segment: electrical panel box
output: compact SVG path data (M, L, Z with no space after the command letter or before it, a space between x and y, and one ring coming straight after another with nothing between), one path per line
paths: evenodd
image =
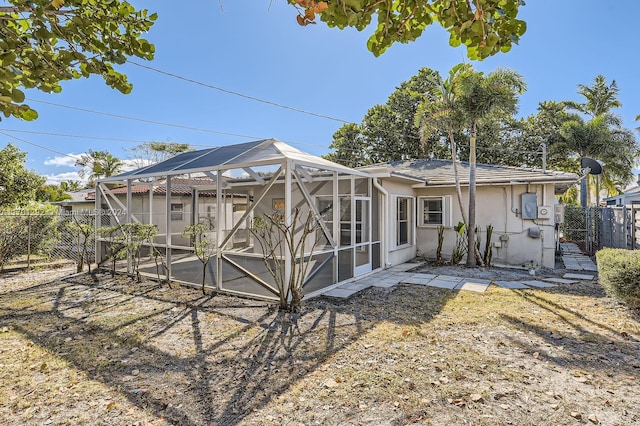
M538 219L543 219L547 220L552 218L553 216L553 211L552 207L548 206L538 206L538 210L537 215L538 213Z
M521 203L522 209L521 211L522 219L537 219L538 217L537 194L533 193L523 193L521 196Z
M565 206L562 204L557 204L555 205L554 206L554 215L555 223L561 224L564 223L565 219Z

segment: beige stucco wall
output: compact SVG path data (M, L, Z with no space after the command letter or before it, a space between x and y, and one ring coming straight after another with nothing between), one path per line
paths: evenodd
M526 266L533 264L553 269L555 261L555 239L553 218L545 220L529 220L521 218L521 194L528 192L537 194L537 206L550 206L553 210L554 200L553 183L544 185L484 186L477 187L476 221L482 235L481 252L484 252L486 237L486 225L493 225L492 247L494 264L502 264L516 266ZM457 237L453 226L462 220L458 201L454 188L427 188L415 190L417 196L433 196L452 195L452 227L446 228L443 249L443 257L449 260ZM426 257L435 259L437 247L437 226L418 226L417 231L418 251ZM530 228L539 228L541 238L533 238L528 235ZM466 209L468 197L468 188L463 188L463 201Z

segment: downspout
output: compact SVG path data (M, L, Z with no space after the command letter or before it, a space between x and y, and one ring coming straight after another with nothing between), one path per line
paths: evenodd
M387 247L389 227L388 214L388 206L389 194L387 190L380 184L378 178L373 178L373 185L379 190L382 195L382 201L381 205L383 206L382 213L382 222L383 232L380 232L381 245L381 249L383 257L382 260L382 264L385 269L391 265L387 262L388 260L388 254Z

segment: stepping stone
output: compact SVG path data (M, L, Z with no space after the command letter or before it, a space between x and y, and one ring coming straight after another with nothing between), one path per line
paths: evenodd
M387 279L380 280L374 283L372 287L387 288L392 287L396 285L401 281L397 279L391 279L387 278Z
M484 280L464 280L462 283L455 287L455 289L470 291L479 292L485 292L490 285L490 281Z
M436 277L437 276L433 274L417 273L411 276L422 279L432 279Z
M337 288L329 291L323 294L325 296L337 298L347 298L358 292L357 290L350 290L341 288Z
M432 280L428 283L425 285L433 287L449 289L453 290L455 288L459 281L454 281L440 280L436 278L436 279Z
M444 275L438 275L435 279L441 280L444 281L455 281L456 283L461 281L463 279L460 277Z
M401 282L409 284L417 284L424 285L429 283L432 279L433 278L422 278L415 275L402 280Z
M397 265L390 268L389 269L390 271L399 272L397 271L404 272L417 267L421 265L420 263L405 263L403 264Z
M556 283L565 284L572 284L577 282L578 281L572 280L570 280L562 278L543 278L544 281Z
M584 280L592 280L594 279L594 275L586 274L567 273L563 275L563 278L571 279Z
M543 288L551 287L555 287L557 285L548 283L541 281L535 280L531 280L529 281L523 281L522 283L527 285L529 286Z
M337 287L341 289L352 290L354 290L359 291L372 286L373 284L372 282L362 281L355 281L357 282L353 282Z
M494 284L500 287L510 289L529 289L530 287L519 282L515 281L495 281Z

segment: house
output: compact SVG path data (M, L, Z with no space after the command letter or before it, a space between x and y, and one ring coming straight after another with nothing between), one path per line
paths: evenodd
M453 178L451 161L423 160L388 163L356 169L349 168L303 152L275 139L257 141L184 153L163 162L97 181L96 209L114 214L108 221L149 223L158 226L159 235L154 243L165 259L167 279L189 284L200 283L202 265L194 254L191 242L181 238L181 229L206 217L212 227L208 237L215 243L216 251L208 265L206 285L219 291L266 299L278 299L278 290L264 263L265 253L250 229L254 218L278 211L290 222L294 211L313 216L318 225L313 243L307 241L303 254L297 254L296 263L306 258L310 265L305 277L304 292L310 297L350 279L413 259L418 254L435 257L438 224L445 227L445 253L450 253L454 240L453 227L460 219ZM572 174L478 165L478 225L494 225L493 247L496 263L519 264L531 262L544 266L553 266L555 244L553 207L555 190L563 190L578 179ZM98 238L96 251L99 261L105 257L107 240ZM467 186L468 169L464 163L459 163L462 184ZM292 254L286 251L277 259L291 265ZM142 273L154 274L157 267L143 264ZM111 190L107 185L123 185Z
M629 188L622 193L617 195L604 198L603 201L607 207L616 206L624 206L636 204L640 204L640 174L638 177L637 186Z
M493 227L491 242L494 264L530 267L534 265L550 268L554 268L556 243L554 206L556 194L562 193L579 179L577 174L482 164L476 164L476 222L481 241L481 251L484 250L488 224ZM378 180L389 200L389 224L386 228L388 235L388 264L393 265L410 259L418 254L435 259L438 246L438 227L444 226L443 257L450 258L456 239L455 227L462 219L455 184L454 163L449 160L421 159L386 163L359 168ZM464 208L468 210L469 163L457 162Z

